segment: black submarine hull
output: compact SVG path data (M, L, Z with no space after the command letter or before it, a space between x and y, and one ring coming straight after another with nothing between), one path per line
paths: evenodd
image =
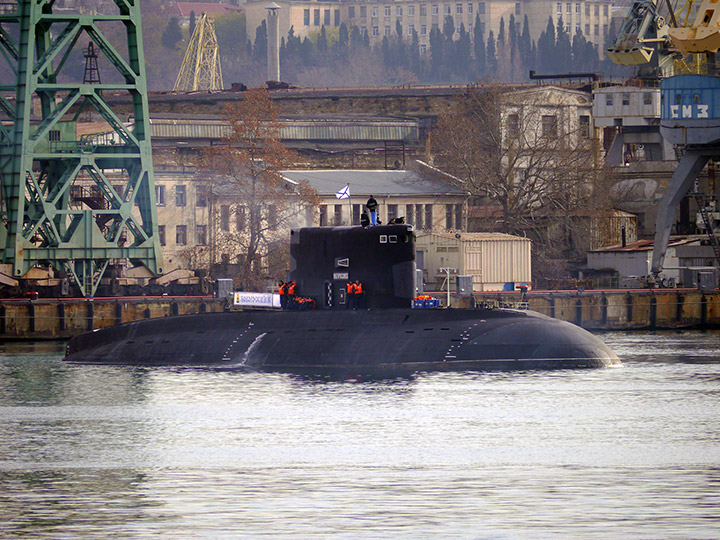
M616 354L598 338L580 327L533 312L499 309L390 309L378 310L293 312L289 311L248 311L200 314L138 321L86 333L69 340L65 360L77 363L149 366L222 366L239 369L347 376L368 374L386 376L400 375L423 371L506 370L522 370L608 367L621 364Z

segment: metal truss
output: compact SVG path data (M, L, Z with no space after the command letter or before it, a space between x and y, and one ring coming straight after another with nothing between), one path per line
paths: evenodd
M212 22L204 13L197 23L184 57L183 62L174 87L174 91L223 90L223 84L218 43Z
M73 278L83 295L93 295L110 260L127 258L135 265L143 265L156 275L162 273L150 139L149 114L143 51L139 0L114 0L113 14L54 13L54 0L18 0L3 2L0 8L0 52L16 77L13 83L0 88L0 112L5 124L0 130L0 172L3 220L0 226L0 259L13 265L13 277L20 278L36 265L49 265ZM78 69L85 37L91 40L99 54L114 69L104 84L83 82L83 71ZM104 93L128 92L132 99L133 121L126 124L103 98ZM76 129L78 116L86 109L92 110L104 126L98 134L79 137ZM74 195L89 186L96 196L91 200ZM9 91L15 94L15 103L4 96ZM127 47L116 47L119 35ZM112 172L113 184L107 178Z

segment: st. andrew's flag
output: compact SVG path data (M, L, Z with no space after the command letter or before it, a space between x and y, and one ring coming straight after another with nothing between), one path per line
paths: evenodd
M350 196L350 191L349 184L340 190L340 191L336 192L336 197L339 199L348 199Z

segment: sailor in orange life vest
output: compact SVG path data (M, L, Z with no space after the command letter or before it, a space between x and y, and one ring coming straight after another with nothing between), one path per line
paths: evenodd
M354 282L348 281L346 285L346 309L355 309L355 286Z
M280 302L282 310L287 308L287 285L284 281L280 280L278 288L278 292L280 296Z
M286 284L286 288L287 300L286 300L288 308L293 308L295 304L296 290L296 282L292 281Z
M362 309L365 307L364 296L364 290L362 284L358 279L354 283L354 308Z

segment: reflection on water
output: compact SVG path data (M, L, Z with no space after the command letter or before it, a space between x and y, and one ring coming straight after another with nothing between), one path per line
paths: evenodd
M720 522L720 333L667 332L663 333L608 333L601 336L624 360L623 368L555 372L422 374L392 381L326 381L287 375L208 370L64 365L62 343L4 344L0 347L0 538L8 538L262 538L612 538L717 538Z

